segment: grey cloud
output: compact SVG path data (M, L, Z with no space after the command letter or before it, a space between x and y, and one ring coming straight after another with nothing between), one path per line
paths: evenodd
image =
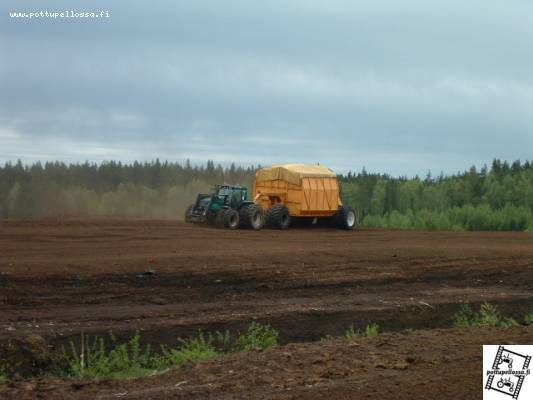
M460 2L395 1L359 2L342 0L326 3L303 1L168 1L153 3L137 1L57 1L44 5L41 1L11 2L1 6L4 20L0 27L0 132L0 160L62 159L76 161L118 158L124 160L161 158L230 161L265 164L288 161L322 162L343 171L362 168L397 174L423 174L428 170L451 172L498 158L531 158L533 107L533 77L531 73L533 28L528 19L533 7L526 1ZM112 17L105 21L23 21L9 19L7 10L109 9Z

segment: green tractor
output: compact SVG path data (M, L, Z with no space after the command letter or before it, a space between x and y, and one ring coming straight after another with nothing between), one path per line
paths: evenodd
M264 214L261 206L253 202L248 200L248 192L247 187L227 185L215 185L214 193L208 194L199 194L196 201L193 205L189 206L185 214L185 222L207 224L220 228L235 229L240 228L257 230L262 228L264 224Z

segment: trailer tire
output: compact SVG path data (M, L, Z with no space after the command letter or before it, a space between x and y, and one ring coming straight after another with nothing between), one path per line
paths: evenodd
M355 230L357 223L357 218L355 210L351 207L347 206L340 206L335 217L336 221L337 228L347 230Z
M268 227L275 229L283 230L288 229L291 220L288 208L282 204L276 204L269 209L267 213L266 220Z

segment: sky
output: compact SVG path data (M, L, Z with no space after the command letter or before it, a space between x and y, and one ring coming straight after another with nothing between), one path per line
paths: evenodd
M272 0L216 1L188 0L1 1L0 10L0 162L20 160L26 163L51 160L73 162L117 160L126 161L155 159L201 163L209 159L225 164L256 165L295 162L324 164L339 172L362 170L400 175L450 174L499 159L533 159L533 2L524 0L443 1ZM101 18L11 18L10 12L42 12L106 12Z

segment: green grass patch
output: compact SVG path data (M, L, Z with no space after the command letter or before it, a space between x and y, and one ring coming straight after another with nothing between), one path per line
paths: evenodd
M344 334L344 338L349 340L352 339L364 337L375 337L379 335L379 324L371 324L362 329L356 329L354 325L350 325ZM335 339L335 336L327 335L319 339L322 342L326 342Z
M110 350L106 350L103 337L94 337L91 341L88 336L82 335L78 346L72 341L67 349L63 347L61 355L54 369L57 375L80 378L93 379L105 378L118 379L134 378L145 375L157 369L159 365L158 362L160 357L154 353L149 345L143 347L140 343L140 336L137 332L127 343L118 344L115 337L111 334L110 338L112 345Z
M178 344L174 346L162 345L159 352L153 350L150 345L141 346L141 339L138 332L131 339L123 343L118 343L115 337L111 333L109 337L111 343L107 345L103 337L90 337L81 335L79 343L72 341L67 348L63 347L60 355L57 359L49 375L89 379L130 379L148 375L173 367L195 362L199 360L213 358L230 352L249 351L258 348L264 349L278 344L278 332L269 325L263 325L253 320L244 334L240 334L233 338L228 331L211 334L206 334L200 331L194 337L177 339Z
M364 330L356 330L352 324L346 331L344 337L347 339L351 339L359 337L375 337L379 335L379 325L378 325L374 323L374 324L367 325Z
M486 302L480 305L479 311L474 311L468 303L464 303L458 313L454 314L453 322L455 327L498 327L507 328L519 325L517 321L509 317L502 316L497 306L496 306Z
M6 373L0 368L0 384L4 383L8 381L8 377Z
M269 347L276 346L278 342L278 332L270 327L269 325L262 325L254 321L250 325L247 332L239 336L236 340L234 348L234 351L249 351L258 348L264 349Z
M524 317L524 322L525 324L530 326L533 325L533 314L526 314Z
M343 336L346 339L350 340L350 339L366 337L375 337L379 335L379 325L374 323L366 326L363 330L357 329L352 325L346 330ZM325 342L330 341L336 338L328 334L320 339L320 341Z
M155 366L160 369L176 365L181 365L204 359L214 358L224 353L222 353L216 350L214 343L214 339L212 335L205 335L200 331L196 337L185 339L178 339L180 345L174 349L167 346L162 346L162 355L159 356Z

